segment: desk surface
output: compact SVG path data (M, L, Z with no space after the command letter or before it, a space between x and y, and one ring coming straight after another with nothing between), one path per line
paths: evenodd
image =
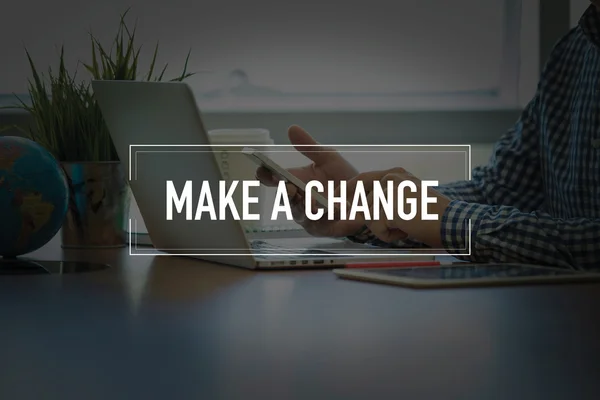
M96 273L59 276L5 276L0 278L0 398L5 399L250 399L501 399L597 399L600 392L600 284L422 291L340 280L329 271L255 272L183 258L128 256L126 250L62 251L56 240L32 256L39 259L91 260L111 263L114 268Z

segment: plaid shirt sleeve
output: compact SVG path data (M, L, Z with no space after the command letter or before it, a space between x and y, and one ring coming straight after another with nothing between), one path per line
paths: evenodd
M596 263L600 256L600 221L591 219L560 220L539 211L544 201L537 143L539 139L536 118L537 97L527 106L518 122L497 143L488 165L474 169L471 181L461 181L441 186L436 189L452 200L442 219L442 242L449 253L460 259L475 262L518 262L550 265L572 269L589 269L597 267ZM382 242L366 230L360 237L350 237L353 241L388 247L427 247L420 243L410 240L392 244ZM471 220L471 237L469 238L468 220Z
M442 217L441 241L449 253L460 259L476 262L518 262L550 265L572 269L593 269L600 258L600 220L588 219L556 219L548 214L539 211L543 202L543 190L540 176L537 145L538 137L535 118L536 99L528 106L515 126L498 142L488 165L474 169L471 181L461 181L438 187L437 190L453 200ZM421 243L412 240L396 243L385 243L364 230L361 235L350 237L353 241L386 247L427 247ZM469 238L468 220L471 220L471 237Z
M537 96L525 109L516 125L498 141L488 165L475 168L472 173L472 181L459 181L437 187L437 191L454 200L469 203L493 205L510 204L524 211L536 209L543 201L542 192L540 185L538 166L536 117ZM417 241L409 239L396 243L386 243L380 240L369 231L365 229L358 234L348 237L351 241L383 247L401 247L410 248L427 246ZM444 231L444 242L451 253L466 253L465 244L460 240L453 240L451 234L464 235L462 220L456 227L451 229L449 224L455 219L449 218L446 223L447 227Z
M503 135L495 145L489 163L485 166L473 168L471 181L460 181L441 186L436 189L453 200L460 200L466 202L493 205L509 205L517 208L525 212L530 212L540 208L544 200L539 157L539 132L537 126L538 95L528 105L513 128Z
M598 134L590 116L597 112L597 81L581 81L581 76L597 76L598 55L590 59L589 40L590 36L600 47L600 32L596 31L600 23L596 9L592 5L583 20L581 30L576 29L559 41L545 66L535 97L528 105L515 125L500 138L487 165L473 169L471 181L460 181L441 186L436 189L452 200L441 218L441 240L447 252L464 260L478 262L517 262L549 265L571 269L594 270L599 268L600 252L600 220L597 207L598 201L593 196L595 187L588 187L589 193L573 193L571 197L557 194L570 188L575 177L552 168L564 168L570 174L585 174L587 185L592 185L598 170L586 171L586 166L594 168L595 153L586 142ZM564 121L583 122L572 126L567 142L556 125ZM571 101L560 101L567 92L577 93L579 101L575 110ZM368 232L362 232L356 240L367 243L375 238ZM411 246L415 241L384 246ZM575 202L579 208L570 210ZM469 219L471 234L469 238ZM587 31L587 38L582 35Z
M470 256L456 256L465 260L477 262L518 262L550 265L572 269L595 269L600 258L600 220L592 218L578 218L572 219L556 218L543 211L545 198L540 157L540 123L541 107L540 94L544 85L548 91L548 76L556 75L551 58L543 74L535 97L525 109L516 125L500 139L487 166L474 169L471 181L458 182L438 188L441 192L453 200L442 217L441 235L444 246L450 254L466 254L470 248ZM555 56L560 54L564 39L555 46ZM471 238L468 237L468 220L471 220Z
M460 181L438 187L437 190L452 200L442 219L441 238L447 252L460 259L475 262L518 262L550 265L572 269L593 269L600 258L600 221L592 219L556 219L548 214L539 211L542 207L544 199L539 158L539 132L537 126L537 113L538 101L536 96L525 109L517 123L496 143L489 165L473 169L472 181ZM412 240L396 243L384 243L365 230L361 235L349 238L354 241L387 247L427 247L421 243ZM471 220L471 237L469 238L468 220Z
M456 256L462 259L475 262L518 262L549 265L571 269L585 270L598 268L597 262L600 258L600 219L557 219L544 212L524 212L515 207L505 206L494 206L467 202L460 200L453 200L443 216L441 233L444 246L450 254L465 254L470 247L471 256ZM468 237L469 229L467 221L471 219L471 238Z

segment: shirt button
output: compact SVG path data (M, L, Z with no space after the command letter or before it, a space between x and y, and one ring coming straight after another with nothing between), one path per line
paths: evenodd
M593 139L591 143L592 143L593 148L599 149L600 147L600 139Z

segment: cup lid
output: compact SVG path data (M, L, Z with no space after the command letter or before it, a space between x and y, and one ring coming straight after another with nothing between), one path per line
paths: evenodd
M251 143L260 144L272 144L273 142L270 136L270 132L266 129L262 129L258 128L254 129L220 129L210 130L208 133L212 143L220 143L247 144Z
M209 136L228 137L246 137L250 136L259 137L270 138L270 134L269 130L260 128L240 128L236 129L216 129L208 131Z

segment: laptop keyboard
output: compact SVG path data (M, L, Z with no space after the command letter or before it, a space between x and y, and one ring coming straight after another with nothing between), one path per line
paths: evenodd
M319 256L336 257L343 257L332 252L316 249L289 249L281 246L277 246L266 242L261 240L253 240L250 245L253 252L257 254L266 255L273 254L288 255L298 257L298 255L309 257Z

